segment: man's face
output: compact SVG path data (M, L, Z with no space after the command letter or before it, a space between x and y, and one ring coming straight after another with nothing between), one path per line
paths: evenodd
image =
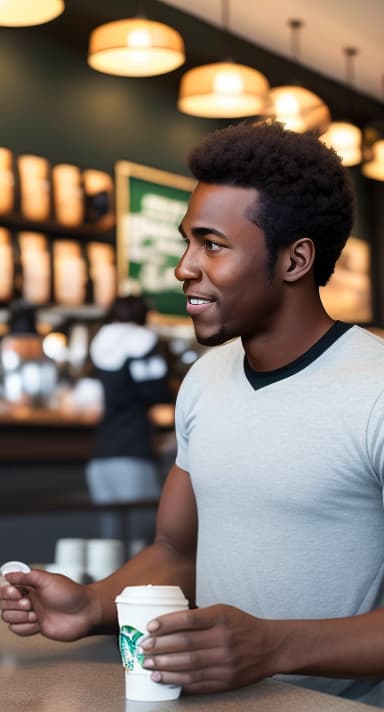
M185 252L175 270L176 278L184 283L183 290L187 297L187 310L193 321L197 340L203 345L215 345L240 335L245 340L270 329L282 299L282 281L279 277L279 258L272 275L270 270L264 232L246 217L254 211L259 192L255 189L199 183L193 193L180 229L187 244Z

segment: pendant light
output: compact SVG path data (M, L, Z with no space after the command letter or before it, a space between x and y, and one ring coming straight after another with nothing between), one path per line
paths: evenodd
M149 20L144 17L137 17L110 22L97 27L91 34L89 43L88 64L95 70L112 75L138 77L161 75L177 68L185 62L184 43L182 37L175 29L162 23Z
M331 123L327 131L321 136L321 140L329 147L332 147L340 157L344 166L350 167L359 164L362 159L362 133L359 127L348 121L340 121ZM353 67L353 60L358 51L355 47L348 47L343 50L346 57L346 72L347 82L351 84L354 76Z
M0 26L15 27L32 26L46 23L58 16L64 11L64 0L0 0Z
M380 181L384 181L384 139L380 139L375 142L372 147L372 159L362 164L362 173L367 177L376 180Z
M287 129L300 133L311 130L325 131L330 121L330 112L323 100L313 92L299 85L292 84L272 88L269 93L267 115L284 124ZM292 19L287 22L291 29L292 56L295 61L299 63L299 35L303 22L298 19Z
M258 115L263 111L269 85L265 76L254 68L236 63L229 59L225 61L205 65L191 69L184 74L181 80L177 107L181 112L195 116L211 118L232 118ZM222 27L223 31L227 31L229 24L229 0L221 0Z
M328 130L320 138L327 146L333 148L340 157L344 166L350 167L361 163L361 146L362 134L360 129L351 122L331 122Z
M364 132L366 149L365 150L365 161L362 165L361 169L363 174L368 178L380 181L384 181L384 120L379 120L366 127ZM384 74L382 77L382 87L383 99L384 97Z

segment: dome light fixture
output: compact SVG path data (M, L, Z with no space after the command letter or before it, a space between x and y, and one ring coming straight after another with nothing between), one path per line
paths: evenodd
M181 112L196 116L211 118L224 118L243 117L258 114L263 110L269 86L267 79L258 71L251 67L228 61L209 64L194 68L185 73L181 79L178 102L178 108Z
M330 113L328 108L324 102L314 93L298 85L288 85L272 88L269 93L268 102L269 107L274 119L284 124L286 128L295 132L302 133L309 130L317 130L321 133L325 131L329 124L330 120Z
M340 157L343 165L349 167L359 164L362 159L362 132L360 128L348 121L339 121L331 123L328 129L320 138L328 147L332 147ZM353 66L352 64L354 56L359 52L355 47L347 47L343 50L346 57L346 70L347 82L352 83L353 77Z
M272 88L269 93L267 107L267 116L282 123L288 129L300 133L310 130L316 130L322 133L327 129L331 119L330 112L324 101L313 92L299 85L291 84ZM295 61L299 63L299 33L304 21L297 19L292 19L287 22L291 29L292 56Z
M269 83L264 75L254 68L233 62L228 60L195 67L184 74L181 80L177 107L181 112L195 116L210 118L232 118L250 116L259 114L263 111L269 87ZM229 7L229 0L221 0L222 24L224 30L228 27Z
M144 18L137 17L109 22L94 29L90 36L88 58L88 64L94 69L100 72L120 76L140 77L160 75L172 71L185 62L184 43L180 34L170 26Z
M332 122L327 131L319 138L323 143L329 147L334 149L341 159L344 166L350 167L361 163L361 153L362 131L356 126L349 122Z
M379 181L384 181L384 139L380 139L374 142L371 148L372 154L372 159L362 164L361 170L364 175L369 178Z
M33 26L43 24L52 20L61 14L64 10L64 0L0 0L0 26L15 27Z
M384 119L377 119L371 122L364 128L364 150L363 161L361 168L363 175L371 179L379 181L384 181ZM382 76L382 90L384 99L384 73Z

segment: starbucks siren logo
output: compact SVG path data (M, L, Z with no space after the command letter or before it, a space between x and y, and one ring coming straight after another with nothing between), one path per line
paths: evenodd
M123 625L120 630L119 641L120 650L123 666L126 670L133 671L135 668L135 662L141 667L144 661L144 655L137 652L139 641L144 635L144 633L131 626Z

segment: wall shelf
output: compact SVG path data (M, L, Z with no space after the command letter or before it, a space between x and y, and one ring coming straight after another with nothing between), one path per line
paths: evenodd
M114 244L115 215L110 214L105 216L96 222L92 223L85 223L71 227L62 225L53 221L36 221L28 220L16 213L0 214L0 224L1 226L14 231L26 231L43 233L48 236L53 237L70 238L75 239L84 238L84 240L94 240L107 242Z

